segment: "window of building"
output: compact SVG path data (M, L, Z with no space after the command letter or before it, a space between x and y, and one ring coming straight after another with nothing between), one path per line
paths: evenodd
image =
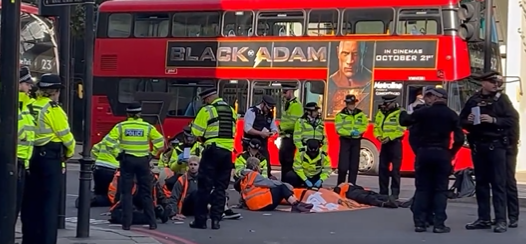
M132 15L130 14L123 13L119 13L117 14L113 14L109 15L108 20L108 34L107 32L108 37L112 37L116 38L123 37L128 37L131 35L132 21Z
M135 15L134 28L134 37L167 37L169 34L169 26L170 18L168 13L140 13Z
M249 84L247 80L219 80L219 96L223 98L228 104L234 108L237 113L242 117L246 111L248 107L248 96Z
M180 13L175 13L173 17L172 34L175 37L216 37L220 35L220 12L178 12Z
M254 106L260 104L264 95L268 95L273 97L276 102L276 109L274 109L275 114L275 118L277 119L281 118L281 114L282 110L281 109L284 105L282 97L283 97L283 92L281 88L281 84L285 83L294 85L299 86L298 82L293 80L285 80L281 81L254 81L253 88L250 89L252 94L251 99L250 106Z
M333 10L313 10L309 12L307 27L307 34L310 36L324 36L335 35L337 34L339 25L338 24L339 12L335 9Z
M387 27L390 22L394 20L394 9L390 8L369 8L367 9L346 9L343 13L342 34L346 35L351 34L387 34Z
M257 36L302 36L304 32L305 13L302 11L288 11L284 12L260 12L258 16L257 25Z
M441 28L441 14L439 9L406 9L404 10L400 10L398 23L396 27L398 34L407 35L436 35L442 33Z
M168 116L174 116L195 117L197 113L202 106L202 102L198 95L201 92L209 88L214 87L214 81L210 80L171 80L168 85L168 93L173 95L174 98L169 106L168 112Z
M303 91L303 104L309 103L310 102L314 102L318 104L322 109L322 111L323 111L325 88L326 84L325 81L321 80L307 80L309 81L305 81Z
M223 16L223 36L229 37L238 36L251 36L255 33L253 33L254 14L252 11L226 11Z

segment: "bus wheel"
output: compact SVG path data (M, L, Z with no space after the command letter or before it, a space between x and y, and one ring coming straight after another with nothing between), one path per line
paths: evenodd
M363 174L369 174L376 175L378 172L379 153L376 146L371 142L368 140L362 140L361 142L360 161L359 168L359 172Z

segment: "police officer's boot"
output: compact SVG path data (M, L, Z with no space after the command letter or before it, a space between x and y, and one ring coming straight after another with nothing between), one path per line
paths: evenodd
M433 229L433 233L449 233L451 231L450 227L444 226L443 225L439 227L435 226Z
M491 227L491 221L484 220L480 220L480 219L466 225L465 228L468 230L487 229L490 229Z
M214 229L220 229L220 225L219 222L221 221L217 220L212 220L211 228Z
M518 226L518 219L511 219L510 218L508 227L511 228L517 228Z
M195 220L189 223L190 228L199 229L207 229L207 227L206 222L199 222Z
M506 222L497 222L495 225L494 229L492 230L496 233L503 233L507 231L507 227Z

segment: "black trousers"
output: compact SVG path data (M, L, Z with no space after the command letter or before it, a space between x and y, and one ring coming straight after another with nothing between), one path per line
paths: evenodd
M119 186L121 195L122 213L123 211L122 220L122 225L128 227L132 225L133 217L133 201L132 190L134 183L134 178L137 178L137 197L142 200L142 205L144 213L150 225L155 225L156 221L152 196L152 174L150 169L149 158L147 157L138 157L126 154L123 157L120 163L120 170L121 176Z
M90 205L93 207L100 207L111 206L108 196L108 192L109 186L113 179L116 169L106 167L102 166L96 166L93 172L94 186L94 195Z
M26 176L25 189L22 204L21 216L22 226L22 244L57 244L58 212L58 206L60 199L60 195L62 180L62 168L61 151L50 145L40 147L35 147L33 156L30 162L29 172Z
M259 210L260 211L272 211L276 209L281 203L282 199L287 199L293 195L294 195L293 191L288 188L285 184L283 184L276 187L270 188L270 192L272 197L272 203L265 207Z
M281 142L281 144L279 150L279 159L281 167L281 179L284 179L286 177L287 173L292 171L293 169L294 156L295 154L296 148L294 144L293 139L289 137L282 137Z
M190 192L186 198L184 200L181 209L181 213L185 216L193 216L195 213L195 207L194 207L197 200L197 191L192 191L194 192Z
M446 210L447 206L447 195L449 184L449 176L451 172L451 154L447 149L435 147L420 147L417 153L417 160L415 170L415 180L416 192L412 208L413 212L413 217L415 226L425 227L428 217L430 208L434 214L433 223L435 227L443 227L444 223L447 218Z
M472 147L472 159L474 166L476 185L476 198L478 206L478 219L490 222L491 218L490 190L492 196L496 222L506 222L506 209L507 205L506 192L507 176L506 147L499 142L489 142L487 143L474 143Z
M516 175L516 170L518 150L518 145L514 144L507 148L506 153L506 168L507 166L506 175L506 188L507 196L508 218L510 220L518 220L519 216L519 201L518 194L517 183L515 175Z
M356 202L361 204L365 204L378 207L383 207L385 203L389 201L389 196L387 195L381 195L373 191L367 190L366 191L363 187L355 186L350 186L349 190L346 193L346 198L356 201Z
M340 146L338 166L338 170L337 185L344 182L348 173L348 182L356 185L359 167L360 159L361 139L348 138L340 137Z
M214 144L207 147L203 151L198 174L198 182L197 199L195 205L195 222L202 223L206 222L208 213L207 206L210 202L211 206L210 213L210 219L218 221L221 219L226 203L226 190L229 184L232 166L232 152L226 149L220 148Z
M305 182L305 181L300 178L295 171L289 171L285 177L282 181L288 183L294 187L295 188L301 188L306 187ZM312 184L316 183L320 178L321 172L320 174L310 177L308 177L308 180L312 182Z
M379 184L380 194L385 195L389 195L389 183L391 179L391 195L395 196L399 196L400 192L400 171L402 160L402 146L401 139L396 139L383 144L382 144L379 157L379 167L378 171L379 175ZM389 168L392 164L392 170L389 170Z
M416 170L417 159L417 155L419 147L420 147L418 143L418 138L415 136L410 134L408 139L409 143L410 146L415 156L414 161L414 167ZM432 205L429 205L427 211L426 209L427 215L427 223L429 224L433 224L434 220L434 215L432 207ZM413 213L414 215L414 198L415 196L413 196L413 202L410 207L410 209ZM433 198L431 197L428 201L432 203L433 202ZM416 191L415 194L416 195Z
M16 215L17 217L22 208L22 204L24 192L24 188L26 179L26 170L24 160L20 159L19 158L17 164L18 169L17 190L17 196L16 211Z

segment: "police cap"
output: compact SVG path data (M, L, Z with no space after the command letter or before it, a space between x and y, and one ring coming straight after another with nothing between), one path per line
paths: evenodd
M253 149L258 149L260 148L262 143L261 142L259 139L254 138L250 140L248 146Z
M204 99L210 96L218 94L217 93L217 89L213 88L208 88L210 89L207 89L198 94L201 99Z
M387 103L390 102L394 102L396 100L397 96L393 95L384 95L383 97L382 95L382 100Z
M321 146L321 144L319 140L315 139L308 139L306 142L306 147L308 151L318 151Z
M274 107L276 104L276 103L273 97L268 95L264 95L262 98L262 100L266 105L270 107Z
M297 88L297 86L292 84L281 84L281 87L283 91L294 90L298 89Z
M41 89L61 89L65 87L61 84L61 80L59 76L55 74L48 73L43 75L42 75L39 82L37 83L37 87Z
M142 110L142 105L139 103L132 103L128 105L126 109L126 112L131 113L140 113Z
M345 100L343 100L347 103L355 103L359 101L356 97L355 95L349 95L351 94L345 96Z
M32 84L34 83L31 75L30 72L29 68L25 66L24 66L20 68L19 73L19 82L21 83L25 82L26 83Z
M501 82L503 81L503 78L499 72L495 71L490 71L477 76L472 76L472 79L479 81L486 81L494 83Z
M433 88L429 89L426 89L424 95L433 95L438 97L441 98L447 99L448 94L446 90L442 88Z
M315 102L310 102L306 104L304 108L305 110L310 111L315 111L321 108L317 105L317 103Z
M192 136L191 127L187 125L187 127L186 125L183 129L183 134L186 136Z

